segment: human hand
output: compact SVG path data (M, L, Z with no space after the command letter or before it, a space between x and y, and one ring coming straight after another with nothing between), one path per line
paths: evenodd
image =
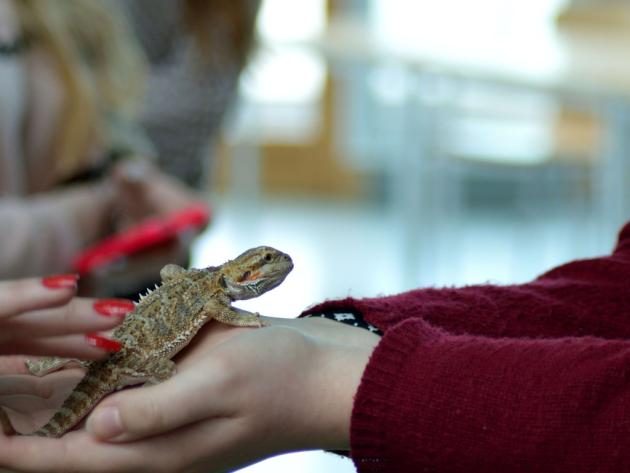
M350 417L354 396L367 361L380 338L370 332L322 319L302 319L294 320L263 318L269 326L261 329L237 328L212 323L205 327L178 362L178 374L157 386L117 393L101 403L87 421L87 430L71 432L59 439L10 438L0 444L0 464L22 471L150 472L226 472L279 453L308 449L349 449Z
M73 298L76 292L78 276L73 275L61 275L42 278L35 278L0 282L0 355L40 355L87 359L95 359L104 356L107 349L116 349L116 342L108 340L98 333L115 328L134 307L132 301L120 300L94 300ZM25 372L15 362L16 358L0 357L0 374L8 372Z
M203 201L202 197L195 191L174 178L164 173L146 161L139 159L122 162L112 172L112 179L117 195L115 206L119 219L119 225L123 228L136 224L148 218L166 216L190 206Z
M62 395L72 388L72 375L77 380L77 370L68 371L43 378L26 375L25 355L44 355L86 359L97 359L120 348L119 342L108 339L105 333L120 323L126 313L133 309L133 303L125 300L94 300L73 298L76 291L76 275L60 275L41 279L37 278L0 282L0 404L8 414L12 425L19 431L28 431L41 424L58 404Z
M149 163L139 158L120 163L113 170L110 177L106 181L113 197L111 229L121 241L125 241L126 249L118 249L119 254L124 253L125 257L117 260L112 264L104 265L84 277L81 294L92 297L116 296L131 297L159 280L159 271L165 264L172 263L187 266L193 238L203 230L204 224L196 214L196 209L208 207L200 195L174 178L163 173ZM130 247L136 248L131 254L126 253ZM145 226L141 225L148 220L155 221ZM114 248L108 240L109 250ZM180 213L183 209L189 212Z

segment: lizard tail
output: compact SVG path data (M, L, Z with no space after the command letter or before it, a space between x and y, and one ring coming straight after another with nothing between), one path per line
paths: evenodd
M101 365L98 370L90 369L49 421L42 427L30 435L58 438L78 424L94 407L102 398L114 390L116 375L112 369Z

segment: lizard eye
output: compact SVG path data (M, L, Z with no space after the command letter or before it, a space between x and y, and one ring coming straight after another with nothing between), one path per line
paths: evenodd
M269 253L267 253L266 255L265 253L264 260L267 262L271 262L272 260L272 255Z

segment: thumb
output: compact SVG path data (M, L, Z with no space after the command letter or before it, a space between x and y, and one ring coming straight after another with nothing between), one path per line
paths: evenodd
M126 391L112 396L98 406L94 412L87 418L86 428L89 433L101 441L118 442L125 442L152 436L171 431L188 424L203 419L206 415L207 405L203 401L204 396L195 395L197 390L193 387L194 383L179 375L158 385Z

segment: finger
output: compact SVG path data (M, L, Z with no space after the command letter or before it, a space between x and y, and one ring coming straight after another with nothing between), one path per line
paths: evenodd
M211 416L226 415L226 412L219 412L222 400L208 392L208 388L199 386L198 374L190 372L181 374L156 386L127 391L112 396L99 405L87 420L86 429L96 438L103 441L118 442L126 442L167 432ZM203 372L205 377L213 380L211 370ZM213 398L213 403L207 400Z
M161 436L126 444L114 444L97 441L84 431L71 432L58 439L35 437L0 437L0 465L23 472L33 473L70 472L95 473L150 472L167 472L178 471L227 473L265 455L260 449L243 448L242 441L246 433L240 423L235 422L231 419L219 419L208 422L197 423Z
M101 333L92 333L85 335L70 335L55 337L50 337L26 339L17 339L0 345L0 354L15 354L37 356L56 356L66 358L76 358L86 360L92 360L102 358L108 354L119 351L122 346L120 342L116 341Z
M9 317L19 313L49 307L55 307L63 304L69 301L76 291L78 276L73 274L68 275L60 275L41 278L35 278L5 281L0 282L0 318L5 317Z
M114 449L112 445L99 445L83 432L70 432L60 439L16 436L0 438L0 465L21 472L64 473L69 472L100 473L119 471L134 471L130 469L112 469L112 459L116 458L116 463L120 464L140 466L140 459L138 454L128 447Z
M145 184L147 180L154 176L155 172L151 166L146 160L139 159L137 160L131 160L120 164L115 167L112 172L112 175L115 181L120 184L133 185Z
M229 417L200 422L157 436L131 443L108 443L100 442L84 431L69 432L60 439L33 437L0 437L0 465L24 472L80 472L85 473L160 472L182 471L199 472L209 471L222 472L232 471L257 457L262 457L267 448L260 449L258 442L247 442L247 437L252 437L249 429L236 419ZM242 447L256 444L254 450Z
M25 394L32 395L38 395L40 392L40 378L27 375L11 375L9 376L4 376L0 377L0 395L4 401L6 396L19 395Z
M51 309L45 309L29 312L9 319L1 325L4 336L10 333L12 338L25 338L54 336L108 330L118 325L135 307L132 301L121 299L103 299L97 300L76 298L64 306Z
M180 448L175 456L167 443L167 438L149 443L135 444L110 444L98 442L84 431L68 432L60 439L36 437L0 437L0 465L25 473L66 473L71 472L92 473L159 472L176 471L175 465L179 462L179 458L182 453ZM170 447L175 439L169 437Z
M84 375L84 370L77 368L70 368L55 372L43 377L39 377L28 374L23 374L9 375L0 377L0 398L4 404L8 396L21 395L29 395L47 399L56 398L57 392L67 390L68 385L71 389ZM64 394L61 398L65 398Z
M0 376L4 375L13 374L27 374L28 372L25 363L28 358L23 356L13 355L4 355L0 357Z

